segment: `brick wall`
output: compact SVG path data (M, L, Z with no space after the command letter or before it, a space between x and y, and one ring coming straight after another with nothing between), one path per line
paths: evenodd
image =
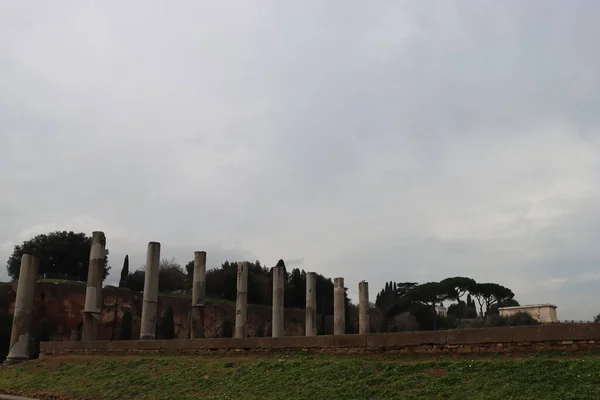
M72 332L78 330L83 318L83 311L85 300L85 284L74 282L66 283L37 283L34 296L34 306L32 319L33 329L36 333L38 322L45 318L50 322L52 341L70 340ZM141 321L142 293L127 289L108 286L103 289L103 305L99 335L99 340L111 340L113 325L115 318L115 308L117 309L115 329L115 337L118 337L120 322L125 309L130 309L133 319L133 338L139 337ZM175 324L175 338L185 339L189 337L189 321L191 309L191 298L162 295L158 295L158 315L169 306L173 308ZM208 338L221 336L221 329L226 320L233 324L235 319L235 304L230 302L217 302L207 301L205 311L205 334ZM271 307L249 304L248 309L248 334L253 337L259 329L266 333L270 328L271 316ZM304 333L305 311L297 309L285 309L285 335L300 335ZM0 308L7 308L13 314L16 284L0 284ZM325 323L325 329L332 329L331 316L319 317L319 323Z
M53 283L39 282L36 286L34 297L34 306L32 320L32 332L37 332L39 322L45 318L50 322L52 341L70 340L73 331L78 330L83 318L82 314L85 301L85 284L76 282ZM130 309L133 319L133 338L139 338L142 301L142 293L123 288L108 286L103 289L103 305L99 335L99 340L111 340L116 309L115 337L118 337L120 322L125 309ZM158 295L158 315L169 306L173 308L175 324L175 338L188 339L191 307L191 297ZM222 327L226 321L233 324L235 320L235 304L231 302L218 302L207 300L205 311L205 337L222 337ZM271 307L249 304L248 309L248 336L254 336L261 331L266 335L270 330L272 312ZM304 334L305 314L304 309L286 309L284 313L284 335L295 336ZM16 283L0 283L0 309L7 309L13 314ZM333 319L331 315L318 315L317 321L320 329L327 333L333 333ZM373 327L380 327L381 316L376 310L372 310L371 321Z

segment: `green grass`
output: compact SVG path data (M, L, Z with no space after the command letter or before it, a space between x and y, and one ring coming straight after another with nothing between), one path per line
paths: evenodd
M76 281L65 279L40 279L36 282L39 283L69 283L74 284L85 285L85 282Z
M202 356L102 357L61 357L38 360L19 365L0 368L0 391L42 398L81 399L343 399L580 399L600 398L600 357L596 355L562 356L539 356L520 359L494 357L470 359L441 358L436 361L389 356L280 354L262 355L242 353L238 356L206 355Z

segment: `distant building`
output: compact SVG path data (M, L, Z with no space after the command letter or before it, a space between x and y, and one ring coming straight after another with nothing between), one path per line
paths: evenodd
M518 313L523 312L530 314L532 317L540 322L545 323L557 322L558 321L556 312L557 306L550 304L539 304L535 305L525 305L521 306L501 307L499 308L499 312L500 316L508 317L514 315Z
M436 308L436 312L439 316L446 317L447 315L447 308L442 305L444 304L439 304L441 305L434 307Z

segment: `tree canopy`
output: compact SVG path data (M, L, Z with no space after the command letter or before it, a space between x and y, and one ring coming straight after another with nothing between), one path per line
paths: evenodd
M491 310L493 306L505 302L514 298L514 293L508 288L496 283L477 283L470 287L469 291L472 296L476 298L480 308L480 312L483 316L483 307L484 305L486 310Z
M405 313L410 313L417 321L422 329L436 329L441 322L446 327L454 327L453 319L474 318L478 315L475 300L479 303L480 315L497 315L499 307L515 305L519 304L514 298L514 293L509 289L496 283L477 283L474 279L466 277L450 277L438 282L430 282L419 284L412 282L388 282L378 294L376 300L376 306L383 312L384 324L390 324L396 316ZM447 301L457 301L448 307L447 317L439 316L436 307ZM382 329L387 329L383 325Z
M14 281L19 278L21 258L23 254L31 254L39 259L38 273L39 277L45 274L53 278L86 281L88 272L91 243L91 237L83 233L76 233L72 231L58 231L39 235L16 246L7 262L7 273ZM110 268L108 264L108 257L105 256L106 263L103 278L107 278Z

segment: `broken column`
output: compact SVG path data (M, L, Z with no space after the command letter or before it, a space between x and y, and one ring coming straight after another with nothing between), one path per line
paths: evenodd
M29 360L30 356L31 315L33 306L35 285L37 279L38 263L38 259L32 255L24 254L21 259L21 262L15 304L9 351L6 362L8 364Z
M200 338L204 338L204 309L205 305L206 275L206 252L202 251L195 251L194 256L193 285L192 290L192 318L190 330L190 335L192 339Z
M370 325L369 318L369 301L368 286L368 282L363 281L359 283L359 334L368 334Z
M344 278L339 277L334 279L334 335L341 335L345 334L345 299L344 282Z
M235 338L246 338L247 309L247 293L248 271L248 262L239 262L237 269L237 288L236 307L235 330Z
M159 264L160 262L160 243L151 241L148 245L145 273L141 322L140 340L151 340L155 339L156 331L157 309L158 293Z
M317 306L316 287L316 273L312 272L308 272L306 276L306 307L305 324L306 328L305 332L306 336L317 336L317 327L316 310Z
M284 293L285 265L283 260L279 260L276 266L272 268L273 286L272 315L272 337L282 337L284 329Z
M84 321L82 329L82 341L94 341L98 339L98 332L102 311L103 304L102 295L102 284L104 276L106 254L105 250L106 242L106 238L104 233L99 231L92 232L92 240L89 261L85 302L84 309Z

